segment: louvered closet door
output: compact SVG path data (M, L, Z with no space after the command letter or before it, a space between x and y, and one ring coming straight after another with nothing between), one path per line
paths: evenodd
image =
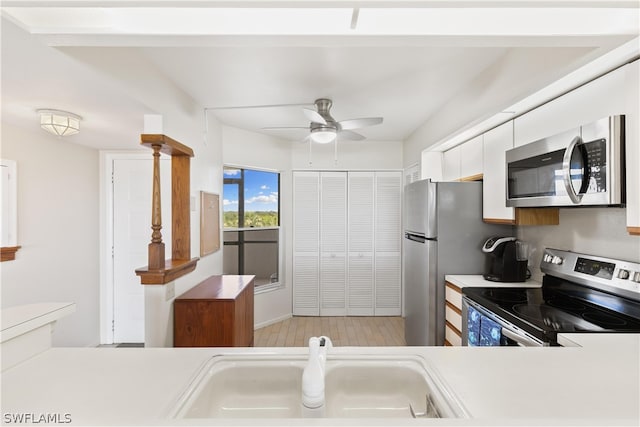
M374 316L374 176L374 172L349 172L348 177L348 249L347 314L359 316Z
M319 172L293 172L293 220L294 224L293 249L293 315L300 315L319 316L319 214L320 176Z
M346 278L347 266L346 257L347 249L346 238L347 216L347 174L343 172L320 172L320 193L321 197L320 206L320 316L339 316L346 315Z
M402 304L401 295L401 212L402 177L400 172L376 172L375 179L375 281L374 289L375 295L375 315L383 316L392 315L401 315Z

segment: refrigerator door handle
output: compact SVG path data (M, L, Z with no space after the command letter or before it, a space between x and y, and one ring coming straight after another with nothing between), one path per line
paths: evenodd
M419 235L409 233L405 233L405 237L406 239L420 243L424 243L428 240L431 240Z

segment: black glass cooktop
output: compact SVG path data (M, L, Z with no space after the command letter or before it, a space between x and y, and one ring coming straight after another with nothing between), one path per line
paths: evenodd
M463 293L469 298L505 320L521 328L544 342L556 344L556 333L579 332L640 332L640 303L581 286L550 276L544 276L543 288L463 288Z

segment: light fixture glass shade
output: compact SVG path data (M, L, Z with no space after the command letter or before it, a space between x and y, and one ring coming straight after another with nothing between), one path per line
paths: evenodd
M324 144L332 142L336 137L336 132L331 130L320 130L312 132L310 136L313 141L320 144Z
M40 116L40 124L41 128L50 133L59 136L66 136L75 134L79 132L79 123L82 118L75 114L68 112L59 110L47 109L36 110Z

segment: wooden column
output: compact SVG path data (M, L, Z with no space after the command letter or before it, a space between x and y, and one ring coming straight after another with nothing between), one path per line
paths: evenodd
M152 218L152 239L148 249L149 257L147 266L136 269L136 274L141 277L141 284L165 284L194 270L199 258L191 258L190 249L190 158L194 155L192 149L164 135L158 134L142 134L141 139L141 144L152 149L154 158L153 181ZM165 261L165 250L161 232L162 227L161 214L160 179L160 152L172 156L172 172L171 176L172 186L172 258Z
M161 232L162 226L161 211L162 207L161 203L160 160L160 154L161 144L152 144L153 154L153 177L152 200L152 237L151 242L148 247L148 268L154 270L165 269L165 245L162 241L162 236Z

